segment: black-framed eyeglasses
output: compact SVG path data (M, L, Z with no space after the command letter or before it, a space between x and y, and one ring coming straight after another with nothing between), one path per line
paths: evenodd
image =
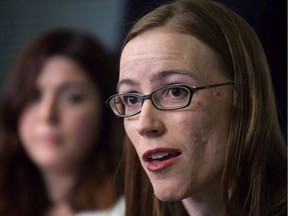
M154 90L151 94L145 95L141 95L137 93L132 93L116 94L111 96L105 103L109 105L116 116L125 118L130 117L136 115L141 112L142 104L143 106L144 101L148 99L151 100L154 107L160 110L175 110L184 108L190 105L193 94L197 91L204 89L212 88L227 85L234 84L234 82L226 82L224 83L214 84L196 87L194 86L190 86L183 84L174 84L163 86Z

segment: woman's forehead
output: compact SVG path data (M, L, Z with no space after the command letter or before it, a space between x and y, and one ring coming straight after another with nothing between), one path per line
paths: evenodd
M147 31L139 35L126 44L121 55L120 66L120 81L128 76L139 76L139 73L155 73L155 71L171 70L190 71L195 77L211 77L212 73L221 71L219 67L218 57L216 53L208 46L193 36L191 35L177 32L161 27L159 28Z

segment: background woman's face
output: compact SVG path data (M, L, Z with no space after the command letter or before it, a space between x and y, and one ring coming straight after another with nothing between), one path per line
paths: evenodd
M164 201L180 200L192 196L196 199L205 199L212 194L221 194L216 188L220 180L225 160L226 148L232 110L233 85L207 89L194 93L191 104L184 109L165 111L156 109L148 99L144 101L140 114L124 119L125 129L137 152L142 165L146 172L153 186L155 194L158 198ZM178 33L169 30L162 27L145 32L130 41L125 47L122 53L120 67L119 93L135 92L144 95L149 94L155 89L165 85L179 83L191 86L197 86L227 82L222 70L218 63L217 55L207 46L191 35ZM167 93L167 97L177 97L172 90Z
M68 58L60 56L56 56L48 59L45 64L36 81L35 86L36 91L27 105L22 112L18 126L21 140L25 150L35 164L43 171L69 171L75 169L91 148L98 136L98 130L101 113L100 96L93 82L85 75L85 71L76 63Z

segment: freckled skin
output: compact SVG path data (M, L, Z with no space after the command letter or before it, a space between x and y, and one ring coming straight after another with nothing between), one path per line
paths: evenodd
M167 201L181 200L189 197L198 201L205 200L213 194L217 194L209 201L217 203L221 202L219 189L217 188L221 175L225 158L226 146L232 110L233 86L228 85L199 91L194 94L191 104L187 107L180 110L168 111L157 110L149 100L145 100L140 114L123 120L125 129L137 152L142 165L152 184L155 194L160 200ZM124 84L119 86L119 93L132 92L137 92L141 94L149 94L158 87L173 83L182 83L193 86L197 86L220 83L229 81L224 75L223 70L219 67L217 55L209 47L190 35L173 32L163 26L143 33L130 41L125 47L121 55L119 80L132 80L134 84ZM156 172L152 172L148 170L141 156L147 151L156 148L172 148L180 150L182 154L177 162L166 169ZM152 78L166 70L184 71L184 73L175 74L160 79Z

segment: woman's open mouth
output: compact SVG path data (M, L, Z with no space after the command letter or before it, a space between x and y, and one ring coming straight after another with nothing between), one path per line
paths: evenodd
M154 172L159 171L168 167L175 163L181 154L181 152L180 151L176 149L164 148L158 148L151 150L147 151L143 154L142 159L146 162L146 166L148 170Z

